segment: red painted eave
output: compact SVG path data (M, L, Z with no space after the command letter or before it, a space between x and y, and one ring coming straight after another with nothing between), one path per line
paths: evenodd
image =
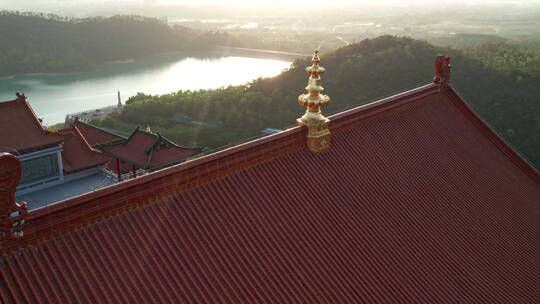
M133 165L139 168L149 169L158 168L162 166L177 162L180 162L187 158L196 154L200 153L200 150L183 148L181 147L170 145L168 147L160 148L150 153L151 149L158 139L158 135L148 133L140 131L135 131L133 135L129 137L126 141L112 145L105 145L100 147L99 149L111 156Z
M59 131L63 134L70 134L72 137L64 142L62 154L63 166L65 172L69 174L103 165L110 161L112 158L99 151L94 149L87 143L85 139L79 131L77 127L72 125L72 127Z
M54 131L47 130L41 123L29 105L27 101L19 100L0 102L0 110L2 117L0 121L0 139L1 137L0 148L13 152L16 154L22 154L60 144L72 135L67 136Z
M124 138L120 136L99 128L89 124L83 123L79 121L74 122L70 125L77 127L78 129L90 146L95 146L95 145L104 143Z

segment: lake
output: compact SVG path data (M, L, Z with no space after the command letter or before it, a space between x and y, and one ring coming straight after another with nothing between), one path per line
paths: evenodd
M64 121L66 114L99 108L117 103L117 91L120 91L123 101L139 92L150 94L162 94L185 90L209 89L223 86L244 84L256 78L276 76L289 67L292 61L299 56L298 54L222 48L216 51L166 54L123 63L108 63L100 65L95 72L52 76L44 75L21 76L11 79L0 79L0 101L14 100L16 92L24 92L37 115L48 125Z

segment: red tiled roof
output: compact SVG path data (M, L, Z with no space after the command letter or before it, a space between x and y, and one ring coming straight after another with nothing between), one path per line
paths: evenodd
M59 144L71 135L67 136L44 128L39 120L26 100L22 99L17 99L12 101L0 102L0 150L5 150L8 152L16 152L16 154L22 154L43 148L45 148Z
M537 221L540 198L540 175L479 120L452 89L430 85L329 117L331 121L332 145L328 153L312 154L306 147L306 129L298 127L85 195L29 212L25 228L25 242L12 241L5 245L16 253L5 257L0 267L0 298L3 302L158 303L539 303L540 257Z
M200 153L200 149L189 149L178 146L158 135L142 131L136 129L130 137L123 141L119 141L114 143L102 145L98 145L97 148L108 154L125 162L135 165L140 168L150 169L163 167L183 160L190 156Z
M62 156L64 172L71 173L99 166L109 162L112 158L109 156L104 154L100 151L91 147L85 139L75 124L72 124L70 128L59 130L63 134L70 134L74 136L64 142Z
M71 126L76 126L77 128L83 136L90 146L94 146L98 144L102 144L108 142L120 139L124 138L123 137L94 126L80 121L76 121L71 124Z

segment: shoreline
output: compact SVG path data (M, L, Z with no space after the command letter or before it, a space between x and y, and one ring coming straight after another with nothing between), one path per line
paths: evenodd
M128 76L132 74L139 74L155 66L159 69L166 67L179 61L193 57L199 61L205 61L216 59L220 60L230 57L243 57L257 59L277 60L275 64L287 68L294 59L290 56L298 57L298 54L284 54L280 52L276 55L272 55L274 51L257 50L253 49L223 48L214 47L210 50L198 50L162 53L145 59L125 60L121 63L110 62L98 65L94 70L82 72L58 73L29 73L22 75L13 75L1 77L0 79L9 79L0 82L6 89L2 91L5 100L9 100L15 91L26 90L35 86L41 86L41 82L45 87L69 85L67 87L72 88L77 81L72 80L92 81L106 77L117 75ZM113 99L109 96L99 95L94 96L85 89L82 94L70 92L67 97L62 94L63 102L72 103L72 97L76 97L75 102L81 104L77 106L70 105L69 110L65 110L58 106L53 109L42 108L46 125L52 125L62 122L67 114L87 110L87 108L97 108L91 99ZM134 95L136 91L130 83L122 83L114 86L122 85L126 87L122 91L126 97ZM178 90L177 88L155 93L164 94ZM244 65L246 69L253 69L247 60L248 64ZM257 78L255 75L252 79L246 77L245 83ZM211 89L215 87L208 88L201 85L201 89ZM139 91L146 92L148 91L137 88ZM277 61L288 61L284 64ZM146 87L141 82L140 87ZM118 89L123 89L115 87L114 92ZM45 97L50 93L46 91ZM13 78L17 80L8 80Z
M23 77L36 77L43 76L50 77L61 76L80 75L95 72L99 69L99 65L108 64L127 64L136 62L139 58L129 58L122 60L108 61L98 64L94 69L87 71L65 72L37 72L17 74L2 76L0 76L0 80L12 80ZM249 53L255 56L264 54L276 56L287 56L297 58L308 57L312 55L308 54L303 54L291 52L259 49L246 48L227 46L222 46L218 45L208 50L202 50L207 51L225 50ZM190 51L179 51L177 52L168 52L152 55L150 56L158 56L172 54L177 54L189 52Z
M45 76L64 76L75 75L79 75L92 72L93 71L81 71L77 72L43 72L27 73L19 74L4 76L0 76L0 80L11 80L22 77L26 77Z
M270 50L260 49L245 48L229 46L223 46L219 45L221 46L216 46L216 48L221 49L226 49L242 51L260 53L262 53L274 55L282 55L300 57L309 57L313 55L311 54L304 54L291 52L283 51Z
M32 77L47 76L45 77L63 76L80 75L95 72L99 69L97 67L93 69L86 71L64 72L37 72L17 74L4 76L0 76L0 80L11 80L22 77ZM132 63L137 60L133 58L129 58L129 59L113 61L108 61L98 64L98 66L104 64L121 64Z
M123 60L107 61L101 64L116 64L131 63L135 62L136 59L134 58L130 58Z

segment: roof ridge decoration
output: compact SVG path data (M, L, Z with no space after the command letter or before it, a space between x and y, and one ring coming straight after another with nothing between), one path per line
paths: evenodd
M102 154L103 152L93 147L89 144L87 140L82 134L79 129L76 125L72 124L71 126L72 132L76 133L80 138L89 150L97 153Z
M4 255L3 248L6 248L5 243L11 241L20 239L23 235L23 230L22 230L28 210L26 203L19 203L15 202L15 192L21 178L22 172L22 165L20 160L12 154L6 153L1 153L0 156L0 256Z
M161 135L158 133L157 132L157 137L155 141L149 149L145 151L145 153L147 156L145 163L145 167L148 167L152 159L153 153L159 149L159 144L161 143L162 139ZM149 131L151 135L155 135L155 134L148 130L151 127L147 127L147 131L148 133Z
M22 102L25 106L30 112L33 116L34 117L34 121L43 132L47 134L51 134L60 135L58 132L52 131L44 127L42 119L38 117L33 109L29 104L27 98L24 93L16 92L16 97L17 97L15 101L20 102Z
M161 165L163 166L182 161L194 155L198 154L203 150L199 147L183 147L176 144L159 133L149 132L142 129L138 126L131 134L128 138L124 138L92 146L105 154L120 160L126 163L128 163L144 169L152 169L161 168L161 166L157 166L151 167L150 164L154 155L154 153L163 148L173 148L193 151L193 153L188 156L177 159L172 162L167 162ZM144 162L137 162L132 159L124 157L120 154L107 150L106 148L118 146L126 146L136 136L146 136L152 138L152 143L148 149L141 150L145 155ZM139 147L137 148L144 149Z
M126 137L116 133L112 132L100 127L96 126L92 124L86 123L78 119L80 118L76 117L75 116L75 120L72 124L76 123L101 131L105 133L111 134L111 135L120 137L121 138L126 138Z
M330 132L328 128L329 119L323 116L320 108L328 105L330 98L326 95L320 94L324 89L321 82L321 75L325 73L326 69L319 65L320 63L319 51L315 50L312 59L312 65L306 68L306 72L310 75L307 87L305 88L308 93L300 95L298 99L298 103L303 106L307 107L305 114L301 118L297 119L297 123L301 126L305 126L308 128L307 143L308 147L311 151L316 153L329 151L330 145Z
M432 82L440 87L447 87L449 84L450 80L451 70L450 57L446 55L442 54L438 54L435 61L435 70L436 74Z
M123 139L125 140L121 143L125 145L126 144L136 135L136 133L140 132L140 126L137 126L134 130L130 135L130 136L125 139Z

